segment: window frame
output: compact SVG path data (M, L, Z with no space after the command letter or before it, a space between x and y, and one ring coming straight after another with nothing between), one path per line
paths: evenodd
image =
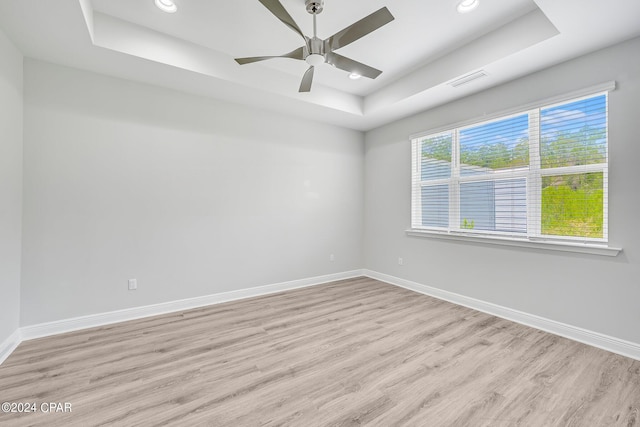
M615 82L609 82L604 84L527 105L477 120L471 120L411 136L411 225L406 234L413 236L427 236L432 235L436 237L450 236L475 241L489 241L496 244L502 240L510 242L545 244L549 243L554 249L563 250L579 245L583 248L593 247L599 250L593 253L616 255L622 249L612 248L603 252L601 249L609 249L608 188L609 158L609 92L615 89ZM606 144L605 163L547 168L541 168L540 137L540 114L542 110L602 95L605 95ZM602 238L547 235L541 233L542 190L543 177L585 173L603 173L603 233ZM507 119L528 113L529 147L529 164L525 167L497 170L489 174L460 176L460 132L466 129ZM527 224L525 233L484 230L477 229L472 231L461 227L460 218L460 187L463 183L525 178L526 192L526 208ZM422 139L451 134L451 176L446 178L422 180ZM449 227L422 226L422 188L437 185L449 185Z

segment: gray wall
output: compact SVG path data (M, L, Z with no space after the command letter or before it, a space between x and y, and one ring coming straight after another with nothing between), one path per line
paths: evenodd
M22 56L0 35L0 107L3 111L0 146L1 266L0 341L16 329L21 306L21 326L31 324L362 268L381 272L635 342L640 342L640 229L637 225L640 146L635 129L640 88L639 38L371 131L364 137L360 133L27 59L24 71L24 197L21 302L19 296L22 112ZM617 258L490 246L407 237L404 232L410 224L410 134L477 117L606 81L617 80L618 88L610 96L610 243L625 249ZM138 278L139 290L132 292L126 290L127 278ZM333 264L327 259L331 252L337 256Z
M0 344L19 327L20 293L21 222L22 196L22 139L23 117L23 57L0 29Z
M640 91L640 37L613 47L584 56L506 84L368 132L365 141L365 267L369 269L623 339L640 344L640 192L637 187L640 182L638 126ZM609 211L609 240L611 245L625 248L616 258L454 242L406 236L404 232L410 226L410 135L513 108L528 103L602 83L616 80L619 88L610 94L609 117L610 142ZM397 258L402 257L405 265L398 265Z
M25 155L23 264L21 325L26 325L352 270L362 268L364 137L363 133L315 123L27 59L25 63ZM127 291L128 278L138 278L138 291ZM328 261L333 252L336 262Z

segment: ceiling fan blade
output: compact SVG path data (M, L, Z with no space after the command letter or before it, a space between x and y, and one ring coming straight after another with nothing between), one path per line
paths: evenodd
M302 80L299 90L299 92L310 92L313 78L314 71L314 67L312 65L305 73Z
M342 70L358 74L362 76L374 79L383 72L374 68L338 54L333 52L326 54L326 62Z
M390 22L394 20L393 16L385 6L377 11L371 14L357 22L342 30L325 40L325 51L329 52L338 49L347 45L372 32Z
M306 42L306 38L299 27L294 20L287 11L282 5L279 0L259 0L268 10L282 22L290 28L301 36Z
M235 60L238 64L242 65L255 62L276 58L289 58L293 59L304 60L305 55L306 47L300 47L300 48L285 54L277 56L265 56L255 57L235 58Z

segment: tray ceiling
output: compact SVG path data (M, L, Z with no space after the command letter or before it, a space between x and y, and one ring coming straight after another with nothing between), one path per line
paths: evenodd
M284 54L300 46L301 38L280 22L257 0L226 1L218 0L176 0L178 11L169 15L156 8L152 0L57 0L53 3L34 0L8 0L0 3L0 26L27 56L60 64L262 108L270 109L361 130L368 130L404 116L454 100L600 48L640 35L640 2L633 0L589 1L567 0L482 0L475 12L458 14L455 0L432 1L414 0L353 0L346 2L326 0L324 10L318 17L318 36L324 39L385 5L395 17L394 21L342 49L338 53L382 70L382 75L375 80L366 79L350 80L347 73L325 64L317 67L311 93L297 93L300 80L308 65L301 61L277 59L241 66L234 61L234 57ZM280 0L305 34L312 34L312 17L306 12L304 0ZM480 71L485 75L458 86L449 83Z

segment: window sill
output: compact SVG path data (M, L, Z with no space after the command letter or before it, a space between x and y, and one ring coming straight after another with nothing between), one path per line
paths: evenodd
M598 244L576 243L548 241L534 241L514 238L510 238L489 236L478 236L457 234L453 234L446 232L431 231L425 230L410 229L405 231L408 236L449 240L456 241L508 246L557 251L579 253L615 257L622 251L622 248L616 248Z

